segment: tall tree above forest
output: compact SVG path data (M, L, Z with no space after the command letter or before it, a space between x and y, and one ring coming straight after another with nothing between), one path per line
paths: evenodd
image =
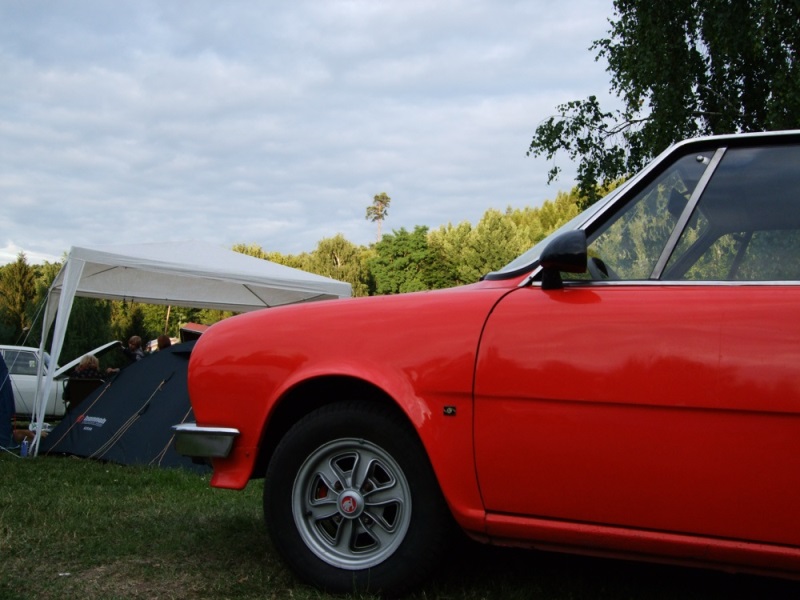
M796 0L680 0L657 2L650 0L615 0L608 38L595 41L589 50L597 50L597 60L607 59L612 91L623 101L623 109L604 111L595 95L557 106L558 114L543 121L536 129L528 153L553 159L561 151L578 163L578 185L587 205L599 197L598 183L606 184L640 169L653 157L678 140L699 135L800 128L800 69L796 63L800 46L800 3ZM549 182L556 179L561 170L556 164L549 172Z
M380 241L381 237L381 229L382 223L388 215L388 210L391 200L391 198L384 192L383 192L374 196L373 202L366 210L366 219L372 222L377 222L377 241Z

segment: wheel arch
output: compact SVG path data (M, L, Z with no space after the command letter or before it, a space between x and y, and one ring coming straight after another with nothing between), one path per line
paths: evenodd
M312 378L299 383L290 389L276 402L262 431L259 446L259 452L254 467L253 478L263 477L277 445L292 426L303 417L322 406L356 398L382 404L403 417L423 447L425 446L409 416L389 394L371 382L348 375L331 375Z
M323 406L349 400L359 399L379 404L396 413L407 426L425 454L439 489L445 499L451 514L461 527L475 535L483 535L485 527L485 513L477 482L473 459L472 420L471 402L459 402L459 417L442 416L442 407L436 408L441 399L426 399L409 389L398 388L388 391L375 383L353 374L320 374L299 382L285 390L272 407L262 429L259 444L250 479L263 478L276 448L291 427L306 415ZM403 392L414 394L412 398L404 400Z

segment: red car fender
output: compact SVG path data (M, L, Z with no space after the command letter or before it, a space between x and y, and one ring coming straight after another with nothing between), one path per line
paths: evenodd
M239 428L240 433L228 458L215 459L211 486L240 489L256 474L252 472L259 454L262 433L276 407L297 387L320 377L349 377L369 383L395 402L415 428L428 455L446 499L460 524L467 529L482 531L484 514L474 468L472 389L477 346L485 319L498 299L512 287L507 280L500 285L489 282L442 291L334 301L269 309L234 317L211 327L196 344L189 367L189 391L198 425ZM409 332L421 328L429 334L423 339L409 338Z

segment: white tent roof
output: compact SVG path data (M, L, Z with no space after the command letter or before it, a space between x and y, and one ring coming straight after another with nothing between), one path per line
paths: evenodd
M93 247L72 247L63 267L51 286L45 309L43 331L48 331L55 318L52 343L49 351L53 367L58 361L74 297L79 296L201 308L211 308L240 312L286 304L351 296L350 284L202 243L194 242L181 242ZM44 401L52 384L53 372L40 373L34 421L38 424L34 448L38 448L39 431L44 417ZM44 338L40 350L45 351Z
M72 247L67 258L67 263L83 262L82 269L75 292L77 296L123 300L155 304L165 304L199 308L214 308L239 312L298 302L351 296L350 284L221 248L195 242L177 242L114 246ZM55 279L50 291L60 293L67 275L65 267Z

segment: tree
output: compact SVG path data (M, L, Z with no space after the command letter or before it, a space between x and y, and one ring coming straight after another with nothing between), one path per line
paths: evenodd
M374 196L372 205L368 206L366 210L366 219L372 222L377 222L377 240L380 241L381 237L381 227L382 223L388 215L388 210L391 200L391 198L384 192L383 192Z
M524 231L530 246L538 242L574 217L579 213L580 197L576 187L570 193L558 192L554 200L545 200L540 207L528 207L521 209L507 209L506 213L520 229Z
M68 362L107 342L114 340L111 328L112 301L108 300L95 299L76 297L72 306L59 360L60 364Z
M16 261L0 269L0 312L3 316L4 321L11 327L13 337L18 337L30 326L29 313L36 289L35 271L28 263L25 253L19 252Z
M561 151L578 162L578 186L587 205L599 197L598 183L606 184L640 169L654 156L679 139L701 135L795 128L800 126L800 71L796 61L800 47L800 2L793 0L675 0L667 3L648 0L614 0L615 15L608 38L598 40L589 48L608 61L612 91L624 102L621 110L603 111L595 95L557 106L558 114L543 121L536 129L528 154L544 155L551 160ZM561 169L555 165L548 174L549 182L557 178Z
M518 256L532 245L529 238L524 231L517 227L513 220L499 211L491 209L485 212L480 222L471 231L466 241L458 271L461 280L468 283L476 282L485 274L499 269Z
M307 271L346 282L351 284L353 296L368 296L368 276L367 259L370 255L369 251L350 242L341 233L331 238L324 238L318 244L316 249L306 256L302 268Z
M284 255L276 251L269 252L265 251L259 244L235 244L232 248L233 251L257 258L280 264L294 268L300 269L304 268L304 264L307 260L307 253L302 253L298 255Z
M462 279L462 271L461 267L464 261L465 250L471 237L472 227L469 222L464 221L455 226L451 223L432 231L428 235L428 245L437 258L437 262L440 266L438 270L440 280L436 282L436 288L450 287L473 282Z
M112 338L125 342L132 336L136 335L143 338L143 342L147 341L147 334L143 307L144 305L136 302L124 301L112 301L110 324L112 334ZM161 333L159 330L156 335Z
M386 234L375 246L375 256L369 260L369 265L375 284L375 294L393 294L433 289L440 270L436 253L432 251L428 244L427 235L428 229L424 226L416 226L412 233L403 228L391 234Z
M140 304L143 319L142 323L143 327L138 333L144 342L152 341L160 335L164 334L174 337L178 337L181 325L190 322L194 322L195 316L201 309L171 305L149 304Z
M238 243L240 244L235 244L232 248L233 251L257 258L263 259L267 259L267 254L260 245L256 244L248 244Z

